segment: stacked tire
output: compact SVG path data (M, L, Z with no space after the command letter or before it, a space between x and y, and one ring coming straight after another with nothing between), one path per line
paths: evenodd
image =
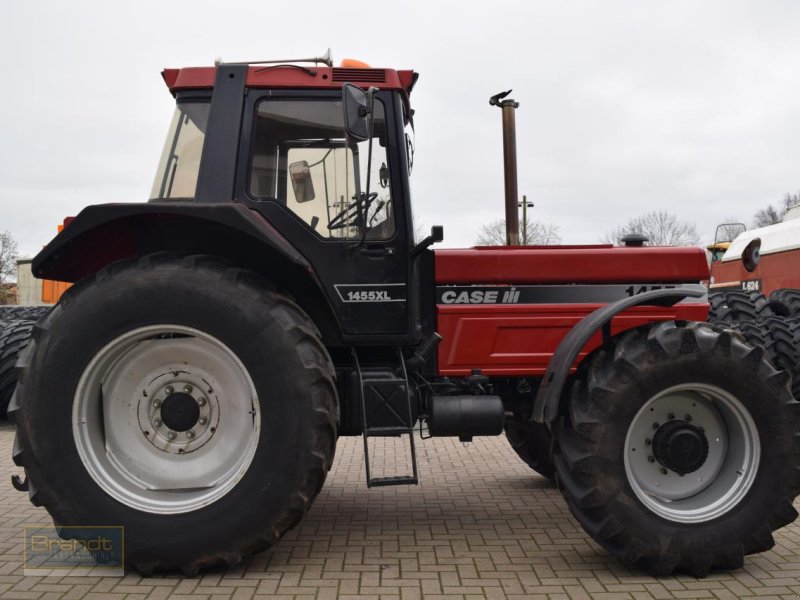
M23 319L11 319L0 322L0 419L5 419L10 401L17 383L17 371L16 366L17 359L30 342L33 328L36 321Z
M712 323L730 323L742 321L753 321L763 318L776 316L769 300L759 292L729 291L708 294L710 307L708 321Z
M34 324L52 310L52 306L25 306L5 305L0 307L0 419L6 419L9 402L17 383L17 371L15 365L18 357L29 343Z
M792 378L791 387L794 398L800 398L800 290L780 289L772 292L769 299L757 292L734 291L711 294L709 298L710 307L709 322L732 329L744 338L750 345L763 348L768 358L774 366L789 373Z
M796 289L777 289L771 293L769 299L770 307L776 315L790 317L800 317L800 290Z
M5 305L0 307L0 322L4 322L12 320L28 320L37 321L43 317L52 310L52 306L47 305L43 306L27 306Z

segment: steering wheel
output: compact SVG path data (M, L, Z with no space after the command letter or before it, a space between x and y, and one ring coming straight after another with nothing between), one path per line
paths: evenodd
M349 204L331 220L327 226L329 230L341 229L347 227L361 225L366 219L366 214L370 206L378 196L378 192L372 192L368 194L362 193L353 201Z

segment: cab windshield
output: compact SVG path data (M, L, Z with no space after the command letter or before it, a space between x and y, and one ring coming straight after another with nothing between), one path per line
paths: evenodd
M390 187L386 139L385 111L382 103L376 100L373 138L372 161L368 164L368 141L357 142L348 138L344 131L341 101L332 99L265 99L257 105L248 191L253 199L280 203L321 236L328 238L347 238L388 239L394 235L395 225ZM368 175L370 196L365 195Z

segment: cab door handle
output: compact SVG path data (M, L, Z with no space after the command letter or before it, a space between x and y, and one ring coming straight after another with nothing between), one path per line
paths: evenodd
M372 258L379 258L387 256L390 256L394 254L394 248L390 247L376 245L372 245L362 248L359 252L363 255Z

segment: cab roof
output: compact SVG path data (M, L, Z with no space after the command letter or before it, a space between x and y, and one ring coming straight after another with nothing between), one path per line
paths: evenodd
M245 85L250 88L340 89L344 83L350 83L364 87L374 86L382 90L394 90L404 92L407 98L413 88L419 74L411 70L398 70L382 68L370 68L302 66L294 64L272 64L268 65L249 65ZM217 70L216 66L208 67L193 67L177 69L166 69L161 73L172 95L185 90L213 89Z

